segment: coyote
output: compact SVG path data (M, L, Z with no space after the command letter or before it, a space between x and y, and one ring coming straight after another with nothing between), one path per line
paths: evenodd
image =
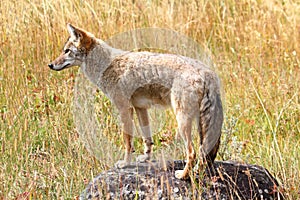
M132 141L133 131L133 111L135 111L142 131L143 140L145 145L144 154L137 157L137 162L147 162L151 157L153 142L149 122L149 118L147 110L152 106L158 105L164 107L170 106L174 111L178 125L177 130L184 140L187 157L187 162L183 170L179 170L175 171L175 177L179 179L188 178L190 170L195 165L196 155L193 145L191 133L193 120L196 119L201 144L199 150L200 157L199 161L201 166L205 164L212 164L216 156L220 142L221 129L223 121L223 112L221 100L219 79L215 72L198 60L178 55L146 52L132 52L115 49L85 30L76 27L67 23L67 29L70 35L60 56L47 66L54 70L59 71L74 66L80 66L86 77L104 92L116 107L120 115L122 126L123 137L126 148L124 160L118 161L115 166L122 168L130 164L131 159L131 155L134 150Z

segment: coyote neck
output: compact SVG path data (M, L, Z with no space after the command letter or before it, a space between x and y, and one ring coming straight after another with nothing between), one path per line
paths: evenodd
M100 87L99 82L101 78L103 73L107 68L115 57L121 54L125 53L125 51L118 49L116 49L110 46L103 41L98 39L97 39L95 43L95 47L89 52L85 60L81 66L81 68L83 72L90 81L99 87Z

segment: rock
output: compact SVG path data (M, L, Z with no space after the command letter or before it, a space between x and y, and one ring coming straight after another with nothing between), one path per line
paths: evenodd
M87 187L80 196L80 199L170 199L214 199L218 200L237 199L283 199L283 195L279 192L279 185L275 178L264 168L259 166L227 161L216 161L212 167L206 169L204 175L200 175L195 171L191 179L185 180L179 180L174 177L174 170L184 169L185 161L170 161L163 167L157 162L153 161L148 163L135 163L123 169L113 168L98 175Z

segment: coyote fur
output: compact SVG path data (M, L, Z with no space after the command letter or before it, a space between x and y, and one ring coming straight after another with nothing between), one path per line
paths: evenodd
M133 111L135 111L142 131L143 140L145 145L144 154L137 157L137 162L144 162L150 160L151 156L153 143L149 122L149 118L147 110L152 106L159 105L165 107L170 106L175 113L178 126L178 131L184 140L187 157L187 162L183 170L179 170L175 171L175 176L180 179L187 178L191 169L195 164L196 156L191 135L192 129L192 121L196 119L201 144L199 149L200 159L200 165L208 164L212 164L216 156L220 142L221 129L223 121L223 112L220 94L220 88L219 79L215 72L198 60L178 55L146 52L132 52L115 49L85 30L76 27L68 23L67 28L70 35L60 56L47 66L54 70L59 71L74 66L80 66L86 77L101 89L109 98L116 107L119 112L122 125L123 138L126 148L124 160L118 161L115 165L121 168L126 167L131 161L132 152L134 151L132 139L133 133Z

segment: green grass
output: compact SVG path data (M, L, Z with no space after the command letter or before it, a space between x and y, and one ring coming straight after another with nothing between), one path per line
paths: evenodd
M210 48L218 72L222 80L226 118L223 130L223 142L218 159L236 159L266 167L284 186L288 199L299 199L300 157L300 101L299 97L300 71L299 66L300 42L300 4L297 0L235 1L231 0L169 1L93 1L54 1L42 0L30 1L26 0L18 1L2 0L0 7L0 140L0 199L24 198L22 199L71 199L76 198L88 182L97 174L108 167L87 152L75 128L72 109L74 83L77 72L77 68L59 72L50 71L46 65L59 54L67 37L66 23L71 22L92 32L105 40L116 34L136 28L156 27L172 29L192 38L201 44ZM155 140L157 150L166 147L160 141L170 144L174 136L175 125L174 118L168 115L169 121L161 125ZM117 146L122 147L120 137L110 131L118 131L114 119L107 117L110 112L106 99L99 103L107 107L97 113L108 118L106 134Z

